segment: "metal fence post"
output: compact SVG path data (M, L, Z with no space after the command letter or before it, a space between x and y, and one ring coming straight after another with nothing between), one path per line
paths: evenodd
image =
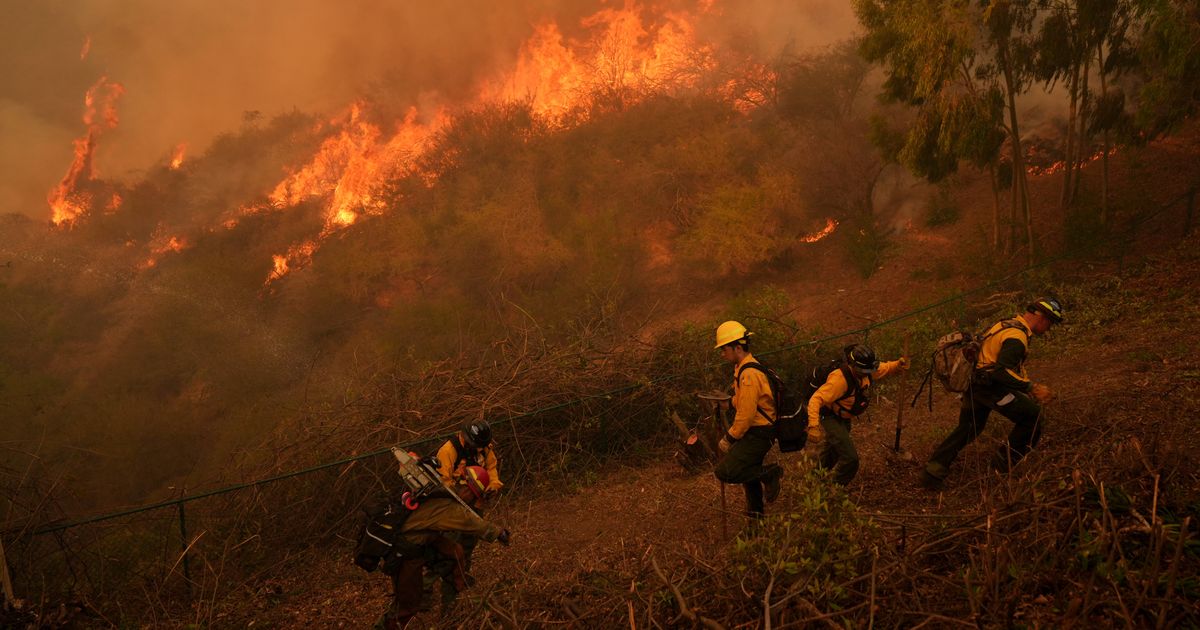
M186 526L185 507L185 502L181 500L178 504L179 522L181 540L182 562L184 577L188 584L189 591L191 591L192 584L190 575L188 555L187 553L188 545Z

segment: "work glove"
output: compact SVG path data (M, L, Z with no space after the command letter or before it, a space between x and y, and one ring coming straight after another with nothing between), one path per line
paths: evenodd
M904 371L908 370L910 366L910 361L907 356L903 356L898 359L899 368Z
M731 449L731 444L728 438L723 437L718 444L718 447L721 453L726 453Z
M1054 399L1054 395L1050 388L1041 384L1033 384L1030 390L1030 394L1040 403L1044 405L1050 402Z
M511 534L509 530L505 528L501 530L501 531L497 537L497 541L506 546L510 544Z
M823 441L825 436L824 431L819 425L808 427L807 431L808 437L808 443L819 443Z

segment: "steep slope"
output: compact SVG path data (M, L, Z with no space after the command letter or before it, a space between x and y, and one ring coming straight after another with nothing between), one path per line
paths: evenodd
M1004 419L993 420L986 436L965 451L946 491L930 493L915 486L918 465L953 424L958 402L938 391L933 412L908 410L903 445L917 457L907 462L890 454L896 395L911 396L916 377L880 400L869 417L853 430L864 465L848 492L858 511L884 527L907 522L913 547L933 534L923 529L945 517L960 517L964 523L1020 501L1022 484L1070 486L1073 472L1095 483L1121 484L1136 509L1152 515L1147 489L1130 484L1130 478L1158 475L1153 500L1181 518L1197 507L1200 490L1195 454L1200 444L1193 419L1200 410L1200 369L1193 340L1200 334L1200 295L1193 289L1200 270L1200 241L1195 236L1124 271L1080 275L1063 293L1072 308L1070 322L1035 344L1030 373L1058 391L1039 449L1009 478L988 471L987 456L1010 427ZM682 594L700 611L731 625L752 619L719 617L730 593L714 593L696 571L736 571L731 536L742 528L740 491L729 487L723 515L718 484L708 474L686 475L663 452L656 463L605 471L593 483L528 497L520 491L499 500L489 517L514 529L512 547L484 546L476 558L478 585L447 624L489 617L494 624L522 627L554 622L597 628L656 618L662 624L676 614L664 584L653 573L650 557L694 590ZM217 607L219 620L281 627L356 626L369 622L386 607L389 587L381 577L364 575L348 562L348 543L313 552L291 577L273 579L246 598ZM908 609L967 616L956 561L969 568L967 541L950 554L941 590L925 588ZM1025 583L1019 609L1026 618L1061 619L1072 593ZM804 455L782 457L792 472L780 501L769 510L776 515L799 510L806 498L829 492L798 481ZM893 611L876 619L915 620ZM900 596L880 589L879 599ZM1172 607L1171 615L1196 613Z

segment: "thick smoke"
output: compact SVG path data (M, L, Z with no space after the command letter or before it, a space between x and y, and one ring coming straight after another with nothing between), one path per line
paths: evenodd
M73 4L8 2L0 29L0 126L5 141L0 147L0 211L46 217L46 193L62 176L71 160L71 140L80 135L84 91L104 74L128 89L120 105L121 124L98 147L95 166L99 177L136 177L136 172L165 162L179 142L189 143L189 153L201 151L217 134L237 128L245 111L270 116L284 111L331 112L364 95L400 107L430 99L431 93L450 104L467 99L483 77L493 76L511 62L537 23L549 19L560 23L567 35L583 16L615 3L592 0L563 3L548 0L466 1L447 3L400 3L371 0L337 3L320 0L267 0L249 3L215 3L208 0L82 0ZM856 24L845 0L753 0L708 3L710 18L703 27L712 39L739 38L766 56L790 46L802 48L826 45L851 34ZM695 10L697 2L672 2L663 7Z

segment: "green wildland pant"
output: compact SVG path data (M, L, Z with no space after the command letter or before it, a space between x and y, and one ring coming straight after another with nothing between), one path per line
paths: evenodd
M717 479L724 483L742 484L746 496L748 516L757 517L764 513L763 481L771 474L772 467L763 466L764 458L771 448L774 440L774 429L768 426L751 427L738 441L734 443L715 468L714 473Z
M975 440L984 429L991 412L995 411L1013 422L1013 427L1007 439L992 459L992 467L1004 473L1014 464L1021 460L1038 442L1041 432L1041 408L1036 399L1026 393L1007 389L974 387L963 399L957 426L934 451L925 469L928 474L942 481L948 474L949 468L962 449Z
M855 476L859 468L859 458L854 444L850 435L851 421L824 414L821 414L820 423L825 435L825 442L818 459L819 467L833 470L835 482L846 486Z

